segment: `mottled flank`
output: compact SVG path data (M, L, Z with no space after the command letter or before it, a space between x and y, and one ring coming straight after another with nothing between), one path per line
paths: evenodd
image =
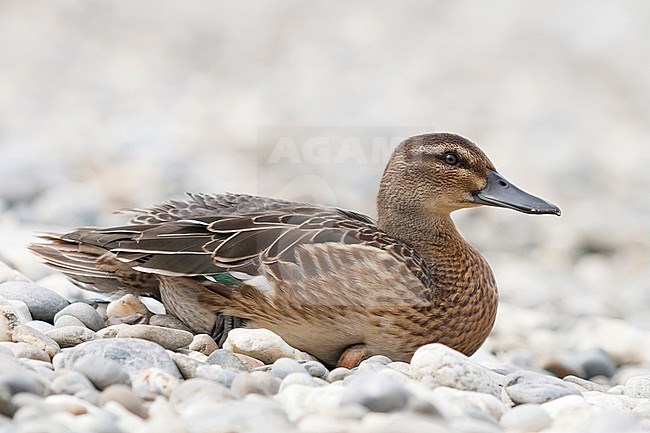
M485 259L459 235L449 215L453 211L486 203L526 211L516 200L483 195L497 171L483 152L470 141L453 134L428 134L409 138L398 146L385 169L378 196L378 222L358 213L324 206L236 194L190 194L188 201L173 201L148 209L138 210L128 226L105 228L82 228L70 233L43 235L47 242L31 246L49 264L87 288L105 292L125 291L159 298L171 312L197 332L211 333L218 312L245 319L246 326L269 328L288 343L319 358L328 365L334 365L349 347L356 351L344 358L357 360L380 353L398 361L408 361L418 347L431 342L443 343L469 356L485 341L494 323L498 297L494 277ZM558 213L558 208L534 198L547 207L542 213ZM520 197L533 197L521 191Z

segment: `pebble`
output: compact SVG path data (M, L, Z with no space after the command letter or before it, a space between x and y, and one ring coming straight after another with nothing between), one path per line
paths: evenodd
M149 325L159 326L167 328L176 329L191 332L191 329L183 322L179 319L174 316L165 314L156 314L151 316L149 320Z
M142 316L146 316L151 313L140 299L132 294L126 294L120 298L111 302L107 306L106 311L107 317L126 316L133 314L139 314Z
M16 270L11 268L6 264L0 260L0 283L4 283L10 281L15 281L30 282L29 278L28 278L20 272Z
M243 371L248 371L247 367L244 364L239 357L234 354L229 350L225 349L218 349L211 352L206 361L207 364L218 365L228 370L236 372Z
M230 331L223 347L233 352L247 355L260 360L266 364L271 364L281 358L291 358L297 360L314 360L311 356L294 348L289 345L276 334L271 331L264 329L255 329L237 328Z
M411 396L411 394L405 386L399 382L391 378L375 373L357 374L346 384L345 391L342 398L341 404L359 404L374 412L388 412L403 409L407 404Z
M277 393L281 384L281 380L267 372L262 372L256 371L251 373L245 372L240 373L232 380L231 389L233 394L241 398L249 394L273 395Z
M317 361L308 361L301 364L304 369L313 377L316 377L321 379L326 380L329 374L329 370L321 363Z
M448 418L469 418L486 421L496 424L503 414L508 408L500 399L490 394L472 391L461 390L443 386L439 386L432 391L434 406Z
M52 381L52 387L55 392L65 394L74 395L81 391L90 390L94 390L95 388L91 381L81 372L73 370L63 369L56 372Z
M589 391L593 391L606 392L603 386L597 383L584 379L574 376L567 376L562 379L566 382L572 383L580 386L585 389Z
M18 342L20 343L12 342L0 342L0 347L9 349L13 354L15 358L25 358L37 360L46 361L47 362L51 360L50 356L43 349L28 343Z
M169 401L176 411L180 413L191 410L195 403L207 401L216 402L221 402L234 399L233 393L226 387L216 382L207 379L199 378L193 378L182 382L172 390L169 396Z
M63 353L60 360L54 360L55 369L60 368L73 368L77 361L87 355L93 355L119 362L132 379L142 370L153 367L158 368L177 378L182 377L175 364L164 349L156 343L146 340L131 338L115 338L111 339L98 339L83 343Z
M231 387L233 380L238 374L230 370L227 370L218 365L199 365L196 369L195 373L196 377L200 377L218 382L227 387Z
M45 333L54 329L56 327L50 323L44 321L38 320L33 320L23 324L39 331L43 333Z
M95 333L84 326L62 326L47 332L45 335L51 338L62 348L74 347L79 344L96 339L95 338Z
M68 326L80 326L85 327L86 325L77 318L73 316L69 315L62 315L57 318L54 323L54 326L58 328Z
M636 398L641 398L650 399L650 375L645 375L643 376L636 376L632 377L626 381L624 390L624 394L631 397Z
M208 356L213 352L218 349L218 346L214 340L210 335L204 334L198 334L193 337L192 341L189 345L189 349L200 352Z
M569 395L579 395L581 388L574 384L563 381L557 378L527 371L518 371L510 374L506 377L505 390L514 403L518 404L529 403L543 403Z
M37 330L28 326L20 325L13 330L12 337L12 341L17 342L22 342L30 344L44 351L51 358L61 350L57 342L51 338Z
M305 368L301 364L294 360L289 358L280 358L273 363L271 370L271 374L278 378L283 379L287 376L294 373L309 374Z
M248 371L251 371L257 368L264 366L263 362L250 356L242 354L236 353L235 355L244 365Z
M320 384L311 376L304 373L300 372L298 373L291 373L283 378L278 391L280 394L285 389L290 386L297 385L302 385L312 387L316 387Z
M498 383L498 374L481 365L474 362L464 355L442 344L434 343L419 348L415 353L411 361L411 373L414 378L419 379L430 376L436 384L458 389L481 392L499 396L501 389Z
M17 300L11 300L5 300L13 309L19 320L21 324L25 324L33 320L27 305L23 301Z
M70 315L77 318L79 320L88 328L96 332L105 327L104 321L100 315L94 308L86 303L80 302L76 302L67 306L54 315L54 323L60 317L66 315Z
M103 357L95 355L87 355L78 359L73 365L74 370L83 373L94 385L100 391L105 389L112 385L118 384L131 385L131 380L129 375L122 365L116 361Z
M205 364L187 355L171 351L167 351L169 355L174 362L181 374L184 379L190 379L196 376L196 371L198 367Z
M180 382L179 378L175 377L164 371L158 368L148 368L138 372L136 376L132 380L132 385L133 391L137 394L146 396L153 394L168 397L171 392Z
M514 432L536 432L547 428L552 425L552 420L548 413L538 404L522 404L506 412L500 419L500 424L503 429Z
M21 321L12 306L8 305L0 305L0 317L2 317L2 321L1 325L4 333L9 336L17 326L21 325Z
M337 367L330 371L328 375L326 380L331 383L335 382L340 381L353 374L351 370L344 367Z
M101 407L105 406L108 402L113 401L117 402L132 413L142 418L146 418L148 414L143 402L142 399L133 392L130 387L122 384L113 384L105 389L101 394L99 398L98 405Z
M118 324L114 325L110 325L96 332L96 338L104 339L105 338L116 338L118 333L123 329L127 329L130 325L126 324Z
M0 295L8 299L20 300L26 304L34 320L41 320L46 322L53 323L56 314L69 304L68 301L55 292L35 283L20 281L10 281L0 285Z
M169 350L176 350L187 346L192 342L193 336L191 332L157 326L149 325L133 325L118 331L116 337L121 339L126 338L138 338L154 342Z

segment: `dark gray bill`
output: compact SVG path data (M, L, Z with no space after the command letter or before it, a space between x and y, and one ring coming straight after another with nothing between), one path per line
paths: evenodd
M494 170L488 170L489 174L486 187L474 193L474 202L480 204L513 209L524 213L533 214L554 214L560 216L561 212L559 208L551 203L530 194L518 188Z

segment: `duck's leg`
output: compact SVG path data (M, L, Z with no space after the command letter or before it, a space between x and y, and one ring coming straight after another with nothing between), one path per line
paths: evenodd
M337 367L343 367L351 369L357 366L364 360L373 355L368 348L368 346L364 344L354 344L356 345L349 346L342 354L338 360Z
M226 315L222 313L217 313L215 321L211 333L212 337L219 347L221 348L226 340L229 332L233 329L243 327L245 323L245 320L237 317L231 316Z

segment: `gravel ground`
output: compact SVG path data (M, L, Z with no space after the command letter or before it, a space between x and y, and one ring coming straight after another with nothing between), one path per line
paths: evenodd
M650 222L650 175L650 78L650 4L631 0L563 2L498 0L485 7L474 2L411 1L337 2L278 0L265 2L196 0L190 9L179 2L163 0L138 2L65 0L60 2L0 1L0 240L0 368L0 432L131 431L192 432L267 431L342 432L457 431L636 432L650 429ZM192 191L234 191L318 201L373 214L375 193L389 147L406 136L433 130L459 132L479 144L511 182L562 207L563 217L532 217L493 208L460 212L455 217L464 236L488 258L499 283L501 302L495 329L481 350L469 359L436 345L423 348L409 365L376 356L355 371L329 370L268 334L250 331L234 332L226 350L216 350L206 336L193 336L153 301L126 298L108 305L43 267L25 248L35 231L59 231L82 225L122 224L126 217L110 215L114 209L145 206Z

